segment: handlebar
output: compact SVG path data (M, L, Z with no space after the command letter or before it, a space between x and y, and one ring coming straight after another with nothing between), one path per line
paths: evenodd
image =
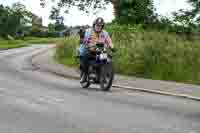
M98 47L104 48L104 43L103 46L101 46L103 45L98 43L92 46L87 46L86 44L86 48L89 48L87 49L92 48L98 48L96 47L100 48ZM118 50L115 48L110 48L112 52L116 52Z

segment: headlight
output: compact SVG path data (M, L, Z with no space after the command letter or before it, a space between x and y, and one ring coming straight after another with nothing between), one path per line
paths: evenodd
M100 55L100 60L104 60L108 58L108 57L107 53L103 53L101 54Z

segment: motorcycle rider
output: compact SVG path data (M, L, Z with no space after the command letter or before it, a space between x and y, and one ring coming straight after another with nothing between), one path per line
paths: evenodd
M104 19L100 17L99 17L94 21L93 26L91 29L87 29L85 32L83 40L81 45L80 46L79 50L80 54L80 61L81 67L83 71L84 72L82 77L81 78L80 82L83 83L86 81L88 70L88 63L89 51L93 51L94 49L90 47L96 45L98 43L102 43L106 44L106 47L113 49L114 47L111 39L108 33L104 30L105 24Z

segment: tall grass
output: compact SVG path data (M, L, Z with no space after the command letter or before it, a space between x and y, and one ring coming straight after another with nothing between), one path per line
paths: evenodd
M188 83L200 84L200 41L196 40L192 41L187 40L175 34L157 31L145 31L140 28L140 26L132 27L134 26L123 26L114 25L107 27L108 32L110 33L114 44L118 51L114 58L115 71L122 74L153 79L164 80L170 80ZM79 38L75 37L68 38L57 46L57 59L63 60L64 64L70 64L71 66L75 65L73 55L78 44L78 39Z
M71 37L65 38L64 39L59 41L57 44L56 50L55 59L61 63L69 66L73 66L73 67L77 65L77 61L75 57L76 50L79 46L78 41L79 43L79 38L75 36Z

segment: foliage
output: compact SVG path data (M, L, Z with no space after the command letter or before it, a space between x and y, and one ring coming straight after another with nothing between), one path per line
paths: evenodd
M1 29L0 32L0 36L7 37L7 35L10 35L15 36L17 33L22 31L26 26L26 24L30 23L31 13L26 10L24 5L23 5L19 3L14 3L11 8L7 7L5 7L2 5L0 5L0 13L1 11L0 18L0 25Z
M119 4L118 10L119 10L117 15L116 16L117 21L120 23L125 24L123 23L136 24L146 24L151 23L156 19L156 15L154 15L153 1L151 0L121 0Z
M193 17L193 18L195 22L200 24L200 1L198 0L188 0L188 2L192 5L193 9L190 11L191 15L189 16Z
M91 11L92 8L94 14L99 9L104 9L105 7L108 3L112 3L113 5L116 18L117 22L125 24L126 23L135 23L133 24L149 23L155 20L156 15L154 15L153 1L151 0L85 0L87 1L79 0L74 1L70 0L61 0L58 2L58 6L57 8L53 7L52 10L50 17L50 18L55 20L59 15L60 17L60 11L61 7L65 7L67 13L68 12L71 6L76 6L80 10L87 12ZM44 1L46 0L41 0L42 3L46 2Z
M55 26L54 29L55 27L55 31L60 31L64 29L65 28L64 23L64 16L63 18L60 14L60 10L54 7L53 9L52 7L51 14L49 17L51 20L55 20L55 24L50 26Z
M56 28L55 24L49 23L48 26L48 31L50 32L54 32L55 30L55 26Z
M200 32L200 1L198 0L188 0L189 5L190 4L192 8L189 10L180 9L178 12L175 12L173 13L174 19L173 21L178 24L183 26L187 31L187 32L192 33Z
M55 58L57 61L63 64L70 66L76 66L77 64L76 65L76 60L74 56L75 56L76 49L77 49L79 44L78 37L72 36L74 37L69 37L58 42L57 44Z
M35 25L33 25L31 29L32 34L33 33L37 33L42 31L40 27L41 26Z
M175 33L168 33L164 31L148 31L144 30L141 26L130 26L113 24L106 27L108 31L111 35L113 42L118 50L114 58L114 62L115 70L117 73L134 76L154 79L163 80L170 80L188 83L200 84L200 75L199 71L200 61L200 52L199 54L200 49L199 40L187 40L187 38L180 36ZM74 57L75 50L78 45L78 37L70 37L65 40L58 45L56 51L56 56L58 61L66 65L75 66L76 64Z

